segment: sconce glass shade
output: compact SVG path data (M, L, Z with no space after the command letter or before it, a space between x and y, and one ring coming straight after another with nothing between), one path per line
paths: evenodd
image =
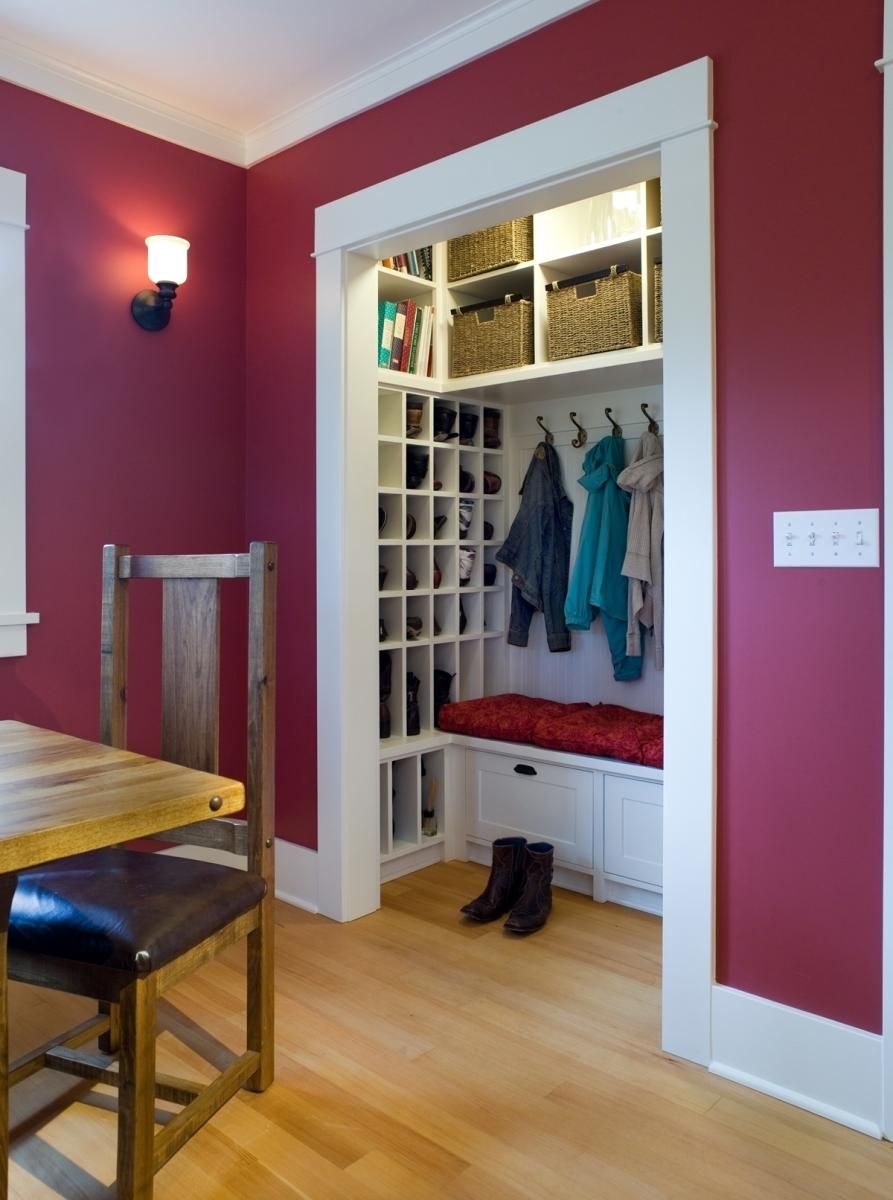
M148 250L148 277L154 283L169 282L179 286L187 280L187 254L190 244L186 239L168 235L153 235L145 239Z

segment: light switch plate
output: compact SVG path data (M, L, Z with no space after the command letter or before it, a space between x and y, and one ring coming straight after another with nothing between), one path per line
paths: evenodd
M774 512L774 566L779 567L879 567L879 509L850 509L846 510L818 510L783 512Z

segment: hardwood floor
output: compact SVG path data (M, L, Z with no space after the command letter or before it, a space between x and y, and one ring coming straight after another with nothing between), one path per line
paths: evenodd
M240 1093L156 1176L156 1200L609 1200L888 1200L893 1192L893 1148L732 1084L662 1054L659 1049L659 922L653 918L559 890L547 929L527 940L460 922L456 909L479 890L487 872L471 864L441 864L385 886L383 909L368 918L341 926L281 905L277 906L277 1080L268 1093ZM113 1094L43 1071L13 1093L11 1195L22 1200L107 1200L114 1195L115 1119ZM222 1062L222 1044L238 1049L244 1036L242 962L234 951L178 987L162 1007L159 1069L194 1075L209 1072L191 1046ZM19 987L13 993L12 1037L15 1054L88 1011L83 1002ZM190 1017L202 1020L213 1036L199 1036ZM77 1100L60 1111L60 1096Z

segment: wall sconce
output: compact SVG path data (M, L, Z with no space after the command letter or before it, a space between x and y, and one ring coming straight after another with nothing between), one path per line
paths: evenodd
M166 235L153 235L145 239L148 250L148 276L157 286L157 290L145 289L136 294L131 305L131 312L136 322L144 329L150 331L159 331L168 325L177 288L187 279L187 254L190 243L182 238Z

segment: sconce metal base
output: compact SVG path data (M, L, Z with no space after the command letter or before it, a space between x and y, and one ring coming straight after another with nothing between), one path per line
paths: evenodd
M160 281L157 290L145 289L135 295L131 304L131 312L134 319L140 327L148 331L159 331L165 328L170 320L172 304L176 294L176 284Z

